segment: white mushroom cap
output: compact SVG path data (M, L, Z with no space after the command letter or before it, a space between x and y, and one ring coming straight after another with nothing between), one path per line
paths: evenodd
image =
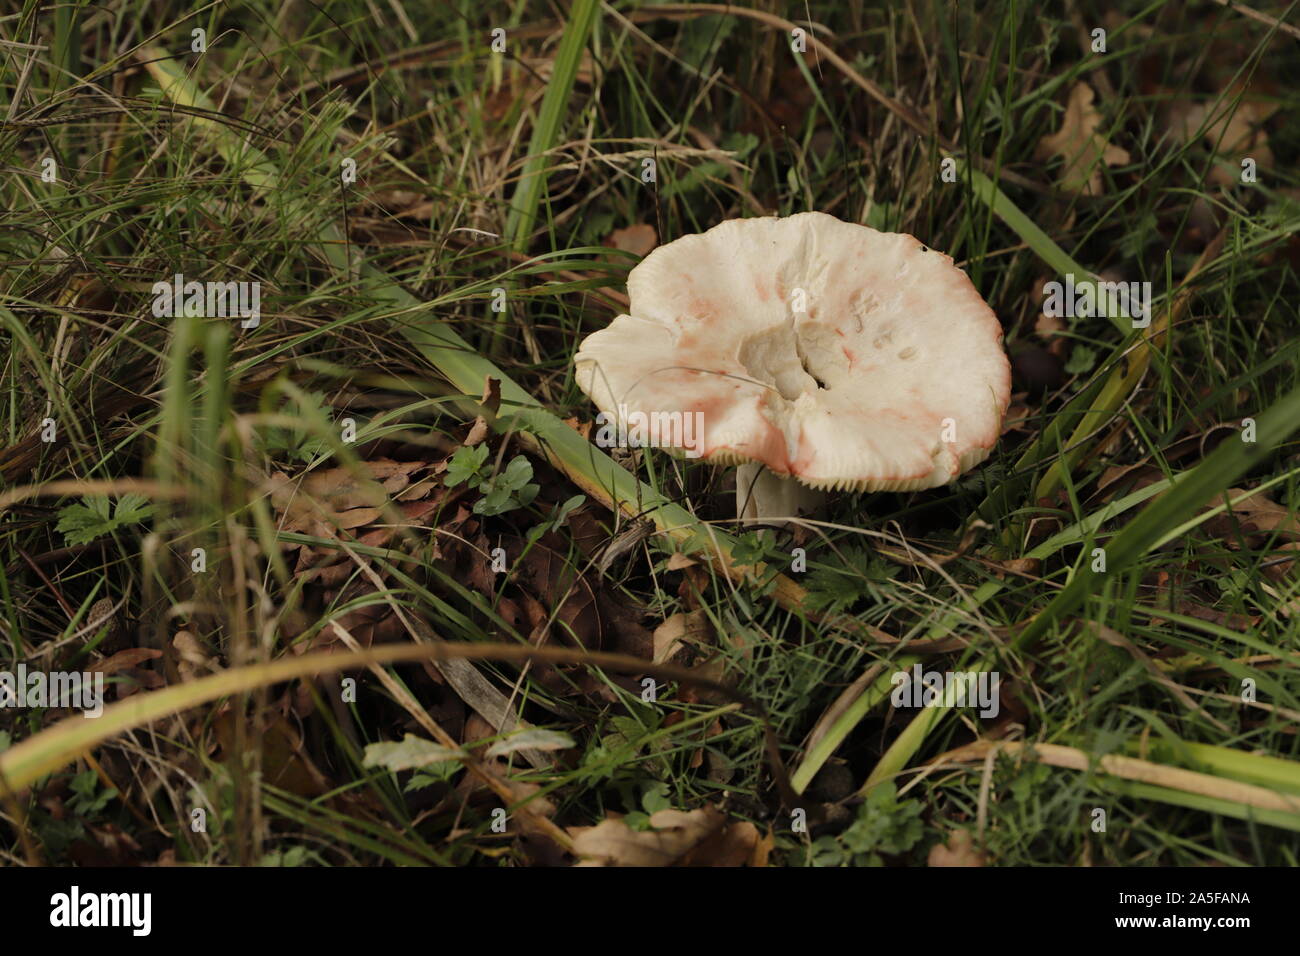
M586 338L575 357L577 383L606 415L624 420L633 413L702 413L703 437L699 456L717 463L756 462L817 489L914 490L944 485L985 458L999 435L1010 392L1010 366L1001 344L1002 326L962 270L909 235L885 233L814 211L786 217L727 220L702 234L683 237L651 252L628 276L629 312Z

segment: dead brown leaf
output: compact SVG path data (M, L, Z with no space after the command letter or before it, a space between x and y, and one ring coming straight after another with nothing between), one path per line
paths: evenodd
M119 652L89 668L89 672L93 673L98 672L107 675L130 669L144 662L162 657L162 652L158 650L149 648L129 648Z
M755 825L747 821L735 821L726 826L719 828L686 853L682 858L680 865L685 866L733 867L765 865L767 850L762 850L763 864L755 863L764 839Z
M1262 492L1250 493L1248 489L1231 488L1211 503L1210 508L1228 504L1228 511L1217 515L1207 521L1204 526L1207 533L1222 539L1228 548L1235 550L1241 548L1243 536L1248 539L1247 544L1253 547L1265 547L1270 537L1277 536L1276 546L1280 549L1287 543L1300 540L1300 518L1288 508L1271 500ZM1234 504L1229 502L1244 495L1249 496Z
M984 854L974 848L972 835L969 830L959 829L952 832L946 844L936 844L931 848L928 858L928 865L932 867L983 867L986 861Z
M579 420L575 415L564 420L565 424L572 428L577 432L585 439L589 439L593 423L589 421L584 422Z
M185 629L177 632L173 638L172 645L177 654L177 668L182 681L193 680L209 672L219 670L220 666L193 634Z
M688 556L680 552L675 552L669 558L666 565L666 570L670 571L681 570L690 567L697 566L697 562Z
M1065 359L1070 344L1068 339L1062 335L1068 327L1063 318L1049 315L1040 311L1036 317L1034 331L1036 336L1044 340L1047 350L1058 358Z
M1026 403L1014 401L1008 408L1004 417L1001 434L1006 434L1013 431L1026 432L1030 430L1027 422L1031 415L1031 409Z
M1003 568L1016 575L1031 576L1037 575L1041 567L1041 561L1033 558L1022 558L1018 559L1010 559L999 562Z
M642 223L615 230L606 238L605 245L642 257L646 255L656 247L658 239L655 227Z
M654 663L664 663L674 658L690 644L699 645L708 644L712 636L712 628L704 610L697 610L692 612L675 614L666 619L654 632Z
M1242 159L1252 158L1261 169L1272 167L1274 159L1264 125L1278 108L1276 99L1248 91L1238 84L1224 91L1219 99L1203 103L1176 102L1168 109L1166 122L1171 133L1179 140L1186 142L1204 125L1203 140L1207 146L1229 162L1229 167L1216 165L1210 170L1209 180L1216 185L1234 185L1240 181ZM1242 97L1234 109L1232 103L1238 96Z
M479 444L485 440L491 432L488 423L482 416L475 417L475 419L467 435L462 444L466 447L472 447Z
M484 431L484 437L486 437L486 430L499 411L501 399L500 380L490 376L485 376L484 388L480 402L482 413L476 419L470 434L475 434L482 425ZM478 443L467 439L465 444L470 445Z
M283 515L283 529L323 537L334 537L337 530L350 530L374 522L382 513L377 505L385 495L394 496L406 492L412 483L411 475L427 466L422 461L400 462L380 459L361 463L359 470L340 467L310 473L299 482L282 473L272 474L268 480L273 504ZM420 482L424 495L433 490L433 484Z
M330 784L308 755L301 735L295 726L280 714L272 711L264 715L259 735L251 744L261 748L261 772L266 783L305 798L313 798L330 790ZM237 748L236 715L233 710L227 710L213 721L213 728L226 760L231 760L241 751Z
M1128 163L1130 159L1129 153L1122 148L1109 143L1098 130L1104 119L1093 104L1095 95L1091 87L1084 83L1078 83L1071 89L1059 131L1040 140L1037 151L1039 160L1059 155L1066 163L1060 174L1060 186L1067 191L1089 195L1100 195L1102 184L1101 166L1113 166Z
M612 817L591 828L570 828L574 838L573 851L580 859L579 866L724 866L765 865L770 845L753 824L743 821L728 821L726 815L712 806L693 811L661 810L650 816L651 830L635 831L621 819Z

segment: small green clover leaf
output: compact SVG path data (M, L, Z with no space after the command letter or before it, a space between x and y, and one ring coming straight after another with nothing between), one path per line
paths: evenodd
M479 473L486 461L489 451L485 444L472 447L461 447L455 452L450 461L444 479L444 484L448 487L454 487L467 481L472 489L478 487L480 478Z

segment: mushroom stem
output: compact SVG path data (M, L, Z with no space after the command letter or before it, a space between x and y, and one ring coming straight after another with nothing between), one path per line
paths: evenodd
M776 474L757 462L747 462L736 467L737 515L743 525L766 524L785 524L789 519L818 511L826 499L824 493L806 486L792 478Z

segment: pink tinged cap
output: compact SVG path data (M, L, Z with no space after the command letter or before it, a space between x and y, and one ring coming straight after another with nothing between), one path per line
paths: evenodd
M702 414L702 457L721 465L752 461L815 488L862 490L916 490L944 485L987 457L998 436L1010 395L1010 365L1001 344L1002 326L962 270L909 235L884 233L811 211L787 217L728 220L702 234L686 236L654 250L628 275L629 312L585 339L574 359L577 384L613 422L634 412Z

